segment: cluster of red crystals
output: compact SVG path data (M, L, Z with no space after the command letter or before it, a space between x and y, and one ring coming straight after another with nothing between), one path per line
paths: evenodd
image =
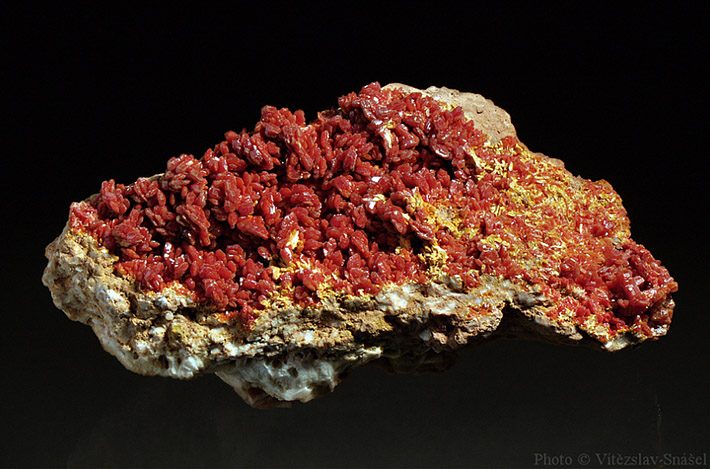
M477 286L483 273L538 284L551 299L561 300L551 315L559 315L562 307L575 311L581 323L590 313L612 327L670 319L644 317L644 312L676 288L667 271L643 248L629 240L620 248L609 240L625 214L608 214L592 203L561 210L553 204L545 188L556 182L541 173L514 138L507 138L495 148L486 143L486 136L465 118L461 108L444 108L430 97L383 89L375 83L340 98L339 109L320 113L315 121L307 125L303 112L265 106L253 132L227 132L226 139L198 159L186 154L169 160L165 174L155 179L142 178L127 187L107 180L94 200L72 204L70 220L74 231L87 231L118 258L117 270L136 279L143 288L158 291L176 280L227 319L236 318L247 327L267 299L276 292L303 306L317 305L322 284L343 294L376 293L385 285L427 281L431 276L425 250L435 245L446 253L444 274L461 278L467 288ZM546 236L555 236L568 250L560 255L558 244L549 244ZM589 200L604 188L589 182ZM530 259L549 259L548 265L531 265ZM545 216L531 218L535 210Z

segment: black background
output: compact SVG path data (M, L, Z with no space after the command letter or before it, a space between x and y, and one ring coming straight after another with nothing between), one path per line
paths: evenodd
M537 454L570 456L575 467L582 452L591 455L591 466L600 466L595 453L683 456L710 453L710 417L706 296L708 288L706 169L707 87L699 71L707 60L707 5L691 8L671 2L660 8L638 5L553 8L549 5L393 7L389 4L344 2L305 6L233 7L209 12L200 6L123 10L72 8L7 11L3 31L5 124L3 129L2 328L2 396L0 466L226 466L533 467ZM590 179L608 179L621 195L630 214L633 237L661 259L680 284L675 319L667 338L616 354L523 341L502 341L467 351L454 368L442 375L393 376L375 368L362 368L327 397L289 409L254 411L214 375L187 382L131 374L102 349L89 328L65 319L39 281L45 264L43 249L62 230L70 202L96 192L104 178L126 183L161 171L168 158L183 153L199 154L221 140L224 132L253 126L265 104L304 110L308 118L372 81L444 86L484 94L511 114L520 139L532 149L564 160L569 170Z

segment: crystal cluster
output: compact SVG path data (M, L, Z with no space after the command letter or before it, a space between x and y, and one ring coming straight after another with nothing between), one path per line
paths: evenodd
M481 96L433 87L423 91L397 84L382 87L375 83L340 98L337 108L322 112L310 123L302 112L265 106L253 131L232 132L200 158L185 154L168 160L165 173L125 185L105 180L98 195L72 205L65 232L47 249L50 262L43 278L56 302L71 318L91 324L105 347L134 372L188 378L204 372L216 372L254 406L267 406L295 400L305 401L332 389L342 374L373 359L396 372L446 367L460 347L496 336L533 336L557 342L584 343L613 350L666 334L673 314L672 292L678 288L666 269L642 246L630 239L628 218L619 197L606 181L588 181L571 175L559 161L531 151L518 141L508 115Z

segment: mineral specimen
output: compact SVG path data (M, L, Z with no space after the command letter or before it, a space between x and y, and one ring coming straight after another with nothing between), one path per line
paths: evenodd
M166 172L125 186L110 180L102 183L100 193L72 205L65 230L46 250L49 263L42 280L51 290L55 304L72 319L91 325L103 346L133 372L187 379L214 371L253 406L264 407L308 400L331 390L353 368L374 361L396 372L444 369L463 346L503 336L534 337L561 343L582 343L612 351L666 334L671 320L677 284L648 250L630 239L628 219L619 197L606 181L593 182L572 176L559 161L531 151L518 141L508 114L479 95L432 87L423 91L399 84L382 87L374 83L338 99L339 107L321 113L309 124L302 112L265 106L253 131L232 132L199 159L187 154L168 160Z

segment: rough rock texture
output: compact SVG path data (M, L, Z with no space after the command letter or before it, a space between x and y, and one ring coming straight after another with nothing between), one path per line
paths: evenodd
M462 347L499 337L530 337L558 343L583 344L612 351L666 334L674 304L669 294L652 304L647 313L653 320L648 327L627 326L618 332L591 319L581 320L560 306L566 298L555 297L535 283L483 272L476 286L468 287L457 277L440 275L427 282L385 286L375 294L349 295L336 292L323 293L319 304L305 308L278 294L268 299L266 307L248 329L222 319L176 282L158 292L140 288L134 279L115 270L117 259L91 235L72 228L69 222L60 236L45 249L49 263L42 280L51 291L54 302L71 319L90 325L107 351L118 358L125 367L137 373L187 379L213 371L253 407L287 406L291 401L307 401L332 390L352 369L374 361L395 372L415 372L446 369ZM487 135L490 146L498 146L503 138L516 136L509 114L481 96L433 86L424 91L399 84L384 87L422 93L449 107L462 106L466 117ZM564 172L562 162L531 152L519 143L521 151L543 171L560 171L573 191L580 192L585 182ZM628 236L628 221L623 219L617 236ZM620 199L611 196L613 205L620 207Z

